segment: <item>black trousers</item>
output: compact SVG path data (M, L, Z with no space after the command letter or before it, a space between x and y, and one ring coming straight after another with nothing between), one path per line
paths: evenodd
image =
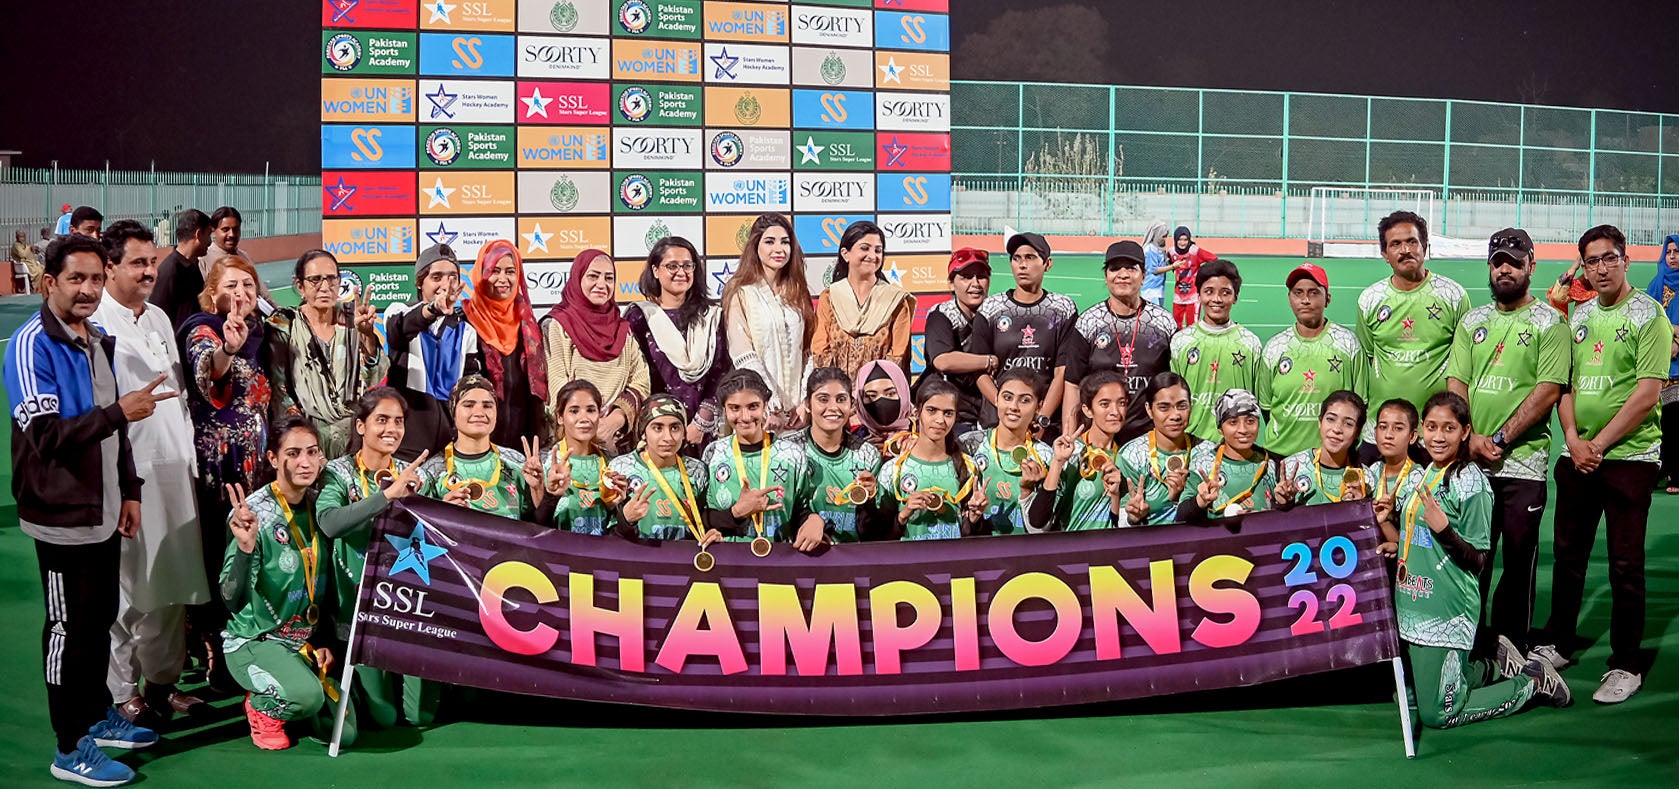
M1591 475L1579 472L1568 457L1557 462L1556 475L1558 499L1555 515L1553 598L1547 635L1566 655L1580 647L1577 631L1588 561L1594 545L1600 520L1606 520L1611 593L1610 668L1641 674L1647 669L1641 649L1646 617L1645 538L1653 485L1661 472L1658 463L1605 460Z
M119 594L120 536L115 534L103 542L81 545L61 545L35 541L46 613L42 631L42 643L49 716L60 753L74 752L78 741L89 733L89 728L104 719L111 700L105 682L111 654L111 629L117 617Z
M1488 561L1479 578L1484 610L1490 610L1490 617L1483 615L1491 636L1504 635L1525 650L1529 647L1529 632L1532 625L1539 537L1547 496L1546 484L1540 481L1494 478L1490 480L1494 498ZM1503 547L1501 559L1502 573L1493 592L1494 561L1502 541Z
M1662 475L1669 478L1668 486L1678 485L1674 480L1679 480L1679 402L1661 406L1662 450Z

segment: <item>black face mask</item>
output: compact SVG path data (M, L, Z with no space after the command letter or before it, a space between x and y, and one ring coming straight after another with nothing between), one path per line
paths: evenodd
M899 413L901 404L899 398L881 398L864 404L864 408L876 424L888 425L896 421Z

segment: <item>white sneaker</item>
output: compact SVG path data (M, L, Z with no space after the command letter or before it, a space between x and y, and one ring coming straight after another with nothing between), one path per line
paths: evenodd
M1534 647L1528 654L1528 660L1539 659L1549 663L1559 671L1571 665L1572 661L1560 652L1555 645L1546 644Z
M1593 696L1593 701L1604 704L1615 704L1625 701L1640 690L1642 683L1641 676L1615 668L1602 676L1603 683Z

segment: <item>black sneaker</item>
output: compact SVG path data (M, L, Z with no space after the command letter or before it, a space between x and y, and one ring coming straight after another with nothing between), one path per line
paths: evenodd
M1555 667L1549 662L1543 659L1533 659L1524 664L1521 673L1532 678L1534 682L1534 698L1554 707L1562 708L1572 705L1572 696L1570 688Z

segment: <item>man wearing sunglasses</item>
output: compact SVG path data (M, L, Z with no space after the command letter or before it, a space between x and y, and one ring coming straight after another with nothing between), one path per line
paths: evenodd
M1529 648L1538 540L1546 496L1546 476L1551 444L1550 416L1570 373L1568 325L1560 312L1530 292L1535 265L1532 240L1524 230L1509 227L1492 235L1488 249L1489 286L1494 302L1469 310L1454 336L1447 367L1448 389L1468 400L1474 432L1469 441L1471 456L1488 469L1494 498L1489 549L1495 553L1503 540L1502 575L1492 598L1493 562L1489 560L1479 573L1483 610L1490 606L1490 626L1478 630L1488 638L1505 637L1522 649Z
M1108 246L1103 270L1110 297L1080 314L1060 349L1060 364L1066 367L1062 413L1063 432L1074 433L1079 426L1079 384L1087 373L1108 368L1126 376L1126 389L1135 399L1153 376L1169 369L1170 340L1177 327L1170 313L1142 297L1142 287L1148 276L1145 266L1146 252L1139 243L1127 240ZM1127 409L1124 425L1116 439L1117 446L1146 433L1152 424L1145 409L1139 406Z
M1652 489L1660 474L1659 391L1668 374L1673 334L1661 304L1627 282L1626 237L1614 226L1602 225L1587 230L1577 243L1582 265L1599 297L1578 306L1571 317L1572 373L1558 410L1567 446L1555 469L1558 501L1555 517L1553 598L1544 640L1529 656L1544 658L1560 669L1571 662L1570 655L1581 647L1576 632L1587 568L1600 519L1606 522L1611 593L1610 657L1603 683L1592 699L1600 703L1620 703L1638 691L1648 664L1641 647L1645 623L1645 539Z

